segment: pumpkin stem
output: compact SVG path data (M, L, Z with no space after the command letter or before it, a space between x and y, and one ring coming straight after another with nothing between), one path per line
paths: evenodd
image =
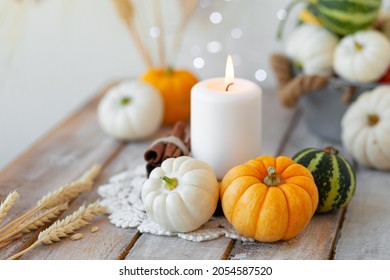
M380 120L378 115L374 114L370 114L366 117L368 117L368 122L369 126L375 126L379 121Z
M165 188L171 191L175 189L176 187L177 189L178 184L178 180L175 178L170 178L166 176L159 178L165 182Z
M121 106L125 106L131 102L131 98L127 96L125 96L121 98L119 103L120 103Z
M329 154L332 155L337 155L339 152L337 149L331 146L327 146L329 147L325 147L323 150L324 152Z
M268 176L265 177L263 182L267 185L270 186L278 186L281 182L280 178L276 175L276 170L273 166L267 168Z
M294 61L293 65L295 69L299 71L303 71L303 63L299 61Z
M354 42L355 48L355 49L357 52L361 52L359 51L363 50L364 46L358 42L356 41Z
M174 68L172 66L168 66L166 72L168 76L172 76L174 73Z

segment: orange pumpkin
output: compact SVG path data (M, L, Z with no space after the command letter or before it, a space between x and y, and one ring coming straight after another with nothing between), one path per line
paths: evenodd
M153 85L162 95L164 102L164 114L163 123L166 125L172 125L178 121L188 121L190 118L190 101L191 89L198 81L196 77L187 70L175 70L171 68L165 69L159 68L161 69L150 69L142 78L143 80Z
M290 239L299 234L307 225L315 212L318 202L318 191L311 173L308 169L285 156L275 158L270 156L262 156L231 169L223 178L220 188L220 194L223 211L227 219L240 234L264 242L271 242Z

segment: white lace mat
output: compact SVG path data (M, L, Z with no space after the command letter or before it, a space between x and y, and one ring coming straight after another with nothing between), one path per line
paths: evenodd
M121 173L110 178L108 184L98 187L98 193L102 198L101 203L107 207L111 212L109 219L115 226L123 228L137 228L140 232L157 235L176 236L188 240L197 242L215 239L221 236L225 236L229 238L245 241L254 241L241 235L227 222L226 217L213 217L205 224L197 230L187 233L175 233L167 231L148 217L145 211L141 198L141 192L142 186L146 178L146 173L145 166L143 165L133 170L129 170Z

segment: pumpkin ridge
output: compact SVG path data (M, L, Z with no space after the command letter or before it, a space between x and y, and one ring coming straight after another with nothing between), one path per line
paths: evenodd
M255 183L247 187L247 188L241 195L234 205L233 211L231 213L231 223L234 224L235 224L234 217L235 217L235 213L239 204L239 202L243 196L250 188L254 188L256 185L261 184L259 185L264 185L263 183L259 182L257 183ZM269 187L265 185L266 187L266 192L263 199L260 207L259 207L260 209L257 214L256 216L257 216L256 220L258 220L259 216L264 204L265 198L267 197L269 189ZM257 231L257 224L255 227L255 234Z
M236 205L239 200L249 187L255 184L259 183L259 182L258 178L251 176L240 176L242 177L238 177L229 184L226 188L224 193L220 195L222 202L222 206L225 216L228 220L230 222L231 222L234 210L234 207L229 206L229 211L225 210L225 205L223 200L227 197L226 192L227 190L229 195L230 195L231 190L234 190L234 196L233 194L234 199L234 205ZM251 178L255 179L247 185L244 183L248 181L253 179ZM233 199L231 196L229 200ZM241 195L238 195L240 191Z
M201 217L198 217L195 212L194 214L187 205L189 203L185 203L185 199L184 201L183 198L182 193L177 191L178 194L183 205L183 208L186 209L188 216L192 217L191 218L199 223L203 222L202 221ZM196 191L199 192L200 188L195 187L197 186L192 186L188 185L183 187L191 187L196 188ZM209 193L203 189L201 189L202 191L203 192L207 194L213 199L213 196ZM215 209L214 210L215 212Z
M312 213L305 222L301 229L301 230L298 231L298 233L304 230L310 221L315 211L315 207L313 210L312 199L309 193L304 189L300 187L301 191L303 189L305 194L306 194L309 199L311 203L309 204L311 208L310 211L311 209L310 213ZM287 206L287 210L288 208L290 210L290 206L288 196L285 192L284 187L290 187L294 188L299 185L287 183L283 185L280 188L285 198ZM290 212L289 210L288 213L288 223L286 229L285 236L284 234L283 240L288 239L289 239L296 236L298 234L294 234L292 237L290 236L287 238L286 239L287 232L290 226L291 219L290 218Z
M159 214L156 218L156 215L153 215L154 219L159 220L161 220L161 215L164 218L163 221L168 224L163 225L164 228L170 229L174 228L165 211L158 211L158 209L162 207L164 209L166 209L166 204L167 194L163 194L165 195L163 197L161 193L160 195L157 195L153 201L153 204L152 209L153 213L159 213ZM158 203L163 203L163 206L158 205Z
M220 184L219 189L220 196L223 197L225 192L234 181L241 177L242 177L240 168L246 168L244 167L250 168L255 171L256 177L252 175L245 175L245 177L251 177L257 180L258 181L260 181L261 175L257 170L257 169L252 167L245 164L244 164L237 166L228 171L229 172L225 175ZM236 171L239 172L240 170L240 175L235 175ZM233 178L235 179L231 179L231 177Z
M175 191L179 193L180 197L182 197L182 192L185 192L186 190L187 189L192 188L196 189L197 192L203 192L205 197L207 195L213 199L213 200L215 199L214 195L210 193L206 190L205 189L200 187L196 185L183 185L182 188L183 189L179 191Z
M256 161L258 161L260 163L263 168L265 176L264 177L261 173L261 180L265 180L264 179L268 174L268 168L271 167L276 167L276 158L275 158L271 156L261 156L256 159ZM270 161L272 162L269 162Z
M288 168L291 165L295 163L292 159L286 156L278 156L275 161L275 165L276 173L280 175L283 174L284 170ZM283 181L281 177L280 179Z
M387 149L382 146L386 144L387 143L383 143L387 141L378 141L378 147L381 151L383 155L385 155L384 157L390 169L390 151L389 153L388 149ZM381 132L377 130L376 129L374 133L377 140L382 138L381 135L377 135ZM383 128L383 133L385 133L384 129ZM390 133L390 130L389 131Z
M256 171L257 175L258 173L259 175L257 179L261 181L263 180L265 176L262 173L261 175L261 171L258 168L258 167L252 164L253 161L252 160L247 162L243 165L245 165L252 168ZM267 173L268 175L267 169L264 165L264 163L260 160L254 160L254 161L262 166L265 171L265 173Z
M389 155L390 153L386 152L388 149L382 147L384 141L382 141L382 135L377 135L380 134L381 134L381 130L377 129L375 129L373 133L373 138L376 139L378 143L377 144L378 150L380 150L380 154L382 155L385 162L386 162L387 166L390 166L390 159ZM383 127L382 130L384 131Z
M266 185L267 190L262 201L260 202L262 203L258 203L262 206L259 207L259 212L258 210L255 216L256 216L256 220L257 222L256 221L255 234L252 236L257 236L257 229L260 228L256 225L260 222L259 221L261 211L263 211L264 203L265 199L266 199L268 194L269 188L266 184L265 187ZM260 182L258 183L264 185L263 183Z
M288 210L287 213L288 216L286 229L283 235L282 241L283 240L284 240L286 236L287 230L289 226L290 222L290 218L289 203L285 193L283 189L278 187L281 191L285 200L286 205Z
M369 134L367 133L359 133L355 139L354 144L355 147L353 149L357 151L359 147L356 147L357 146L362 142L364 143L364 146L362 149L363 159L365 164L371 164L368 155L370 151L367 150L370 148L368 144L367 146L365 143L368 143L368 138ZM366 128L365 129L366 131Z
M201 189L211 196L213 197L215 196L219 197L219 189L218 192L216 194L212 193L212 189L208 188L206 189L199 184L195 182L194 182L190 184L192 185L191 186L198 188L196 189ZM185 187L189 184L186 184L182 187ZM202 169L197 169L200 170ZM190 172L192 172L191 170Z
M302 164L294 163L287 167L281 175L283 181L284 181L292 177L295 177L297 173L298 172L300 176L302 176L306 177L310 179L313 179L312 173L304 166ZM294 171L296 172L291 172L291 170L289 170L294 168L299 170L295 170ZM291 176L288 176L285 174L289 172L293 174L288 174ZM302 169L300 170L298 169Z
M318 205L319 200L318 189L315 183L314 179L313 178L313 183L315 190L317 193L317 201L313 200L313 197L308 190L303 187L302 185L292 182L290 182L287 178L286 183L286 184L293 185L302 189L306 191L310 198L312 202L313 211L313 215ZM308 177L302 176L303 178L307 178Z
M260 213L262 212L264 206L264 202L266 199L269 192L269 187L263 183L261 182L257 183L259 184L267 186L266 187L266 192L260 204L261 205L255 216L256 216L256 222L255 231L253 236L257 236L258 228L258 222L260 217Z
M166 218L171 226L171 228L176 229L175 231L180 230L178 231L183 231L183 230L174 225L178 222L174 220L178 219L173 215L169 215L170 210L171 207L175 209L178 208L177 202L178 203L180 203L180 209L183 211L180 211L180 216L184 215L188 217L189 216L192 220L193 221L198 221L198 219L194 217L193 213L188 209L183 200L179 192L174 192L169 194L165 197L165 200ZM185 220L189 224L185 225L188 227L192 222L187 219ZM168 205L167 200L172 200L170 204L169 202L170 207L166 206ZM173 207L172 204L176 204ZM165 211L161 211L161 212L165 212Z
M297 187L304 190L308 195L312 203L312 213L314 214L316 210L318 204L318 200L317 202L317 206L314 202L311 195L310 194L305 188L297 184L293 183L285 183L296 187Z

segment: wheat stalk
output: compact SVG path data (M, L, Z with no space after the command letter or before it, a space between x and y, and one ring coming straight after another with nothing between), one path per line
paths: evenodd
M101 166L97 165L93 165L89 170L82 175L79 179L72 183L66 185L53 192L50 193L44 196L40 199L35 207L16 219L1 228L0 231L6 234L8 234L13 231L22 223L37 213L41 210L51 208L70 201L72 200L82 193L90 190L93 184L93 180L97 177L101 170Z
M83 205L76 211L62 220L59 220L39 234L37 239L31 246L12 256L8 258L10 260L19 258L19 257L42 244L46 244L49 245L53 243L61 240L61 238L65 238L80 228L86 225L96 216L102 214L107 213L107 209L103 206L96 202L91 204L86 207Z
M134 23L134 8L131 0L114 0L114 5L116 9L117 13L122 21L124 22L128 29L138 50L139 50L145 62L149 68L153 68L153 63L150 54L145 47L137 30Z
M11 191L7 196L5 200L1 203L0 208L0 222L7 216L8 212L12 206L16 201L19 197L19 194L15 191Z
M48 223L52 221L59 216L62 212L68 208L68 203L64 203L55 207L47 209L41 213L39 213L29 219L17 227L17 231L23 233L27 233L37 229L40 227L44 226L45 223Z
M25 221L24 223L20 224L15 228L11 231L8 231L0 236L0 248L4 247L7 244L14 239L15 236L22 236L19 234L24 234L33 231L46 224L51 222L59 216L62 212L68 208L68 203L65 203L46 210L41 213L39 213ZM4 244L4 246L1 245Z
M56 205L58 205L72 200L78 196L82 193L90 190L93 184L93 180L97 177L101 170L101 167L98 165L94 165L86 172L81 176L81 178L76 181L64 186L53 192L46 195L39 200L37 204L38 207L43 205L44 208L50 208Z
M45 224L50 222L57 218L60 214L68 208L68 203L65 203L49 209L48 209L42 213L36 215L28 220L24 223L19 226L18 229L21 233L27 233L37 229Z
M16 235L11 238L10 238L3 242L0 242L0 248L2 248L6 246L12 242L13 241L19 238L24 234L20 233Z

